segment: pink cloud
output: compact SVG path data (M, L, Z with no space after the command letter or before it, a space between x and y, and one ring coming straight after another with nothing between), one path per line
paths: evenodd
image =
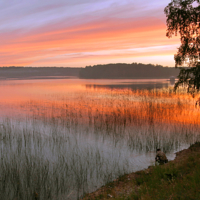
M166 26L162 21L154 17L148 17L139 19L131 18L127 19L111 18L96 19L79 25L70 25L64 26L65 24L63 21L57 24L47 25L41 28L36 29L30 32L24 32L20 29L16 32L7 34L3 33L0 34L1 39L0 48L0 65L30 65L35 63L43 65L48 65L48 59L55 64L59 62L57 58L61 55L66 54L81 53L76 55L76 60L87 60L99 59L99 55L81 56L81 55L88 52L94 52L106 50L121 50L120 54L114 53L101 56L101 60L108 57L113 58L121 57L122 58L138 56L155 55L155 53L164 55L168 55L170 51L173 55L173 51L166 50L162 49L162 52L156 51L150 52L152 53L147 52L127 53L126 49L136 48L155 47L153 46L171 45L179 43L179 38L174 38L169 40L165 35L166 31ZM62 57L60 62L65 63L68 65L69 61L75 60L74 58L69 56L65 59Z

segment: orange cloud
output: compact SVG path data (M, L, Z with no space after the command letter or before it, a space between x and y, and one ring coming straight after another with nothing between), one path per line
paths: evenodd
M164 49L160 48L148 50L147 48L151 47L175 45L175 44L179 43L179 39L175 38L169 40L165 35L166 31L166 27L163 22L156 18L130 19L121 19L113 18L111 19L102 19L97 21L93 21L82 25L63 28L46 26L31 33L29 32L22 34L13 35L13 38L10 34L9 37L5 34L0 34L2 41L0 45L0 65L55 65L61 62L63 66L68 66L69 63L77 62L78 63L82 61L89 64L91 60L95 60L110 58L108 59L121 58L128 58L133 57L133 63L134 61L134 57L162 55L170 55L175 53L174 48L170 49ZM99 55L99 51L104 51L103 53ZM84 67L84 65L77 64L82 67ZM139 51L138 48L142 48Z

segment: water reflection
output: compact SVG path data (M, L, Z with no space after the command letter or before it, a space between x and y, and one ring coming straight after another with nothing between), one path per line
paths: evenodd
M172 81L172 79L168 80L164 79L147 79L125 80L116 80L109 83L103 83L105 84L99 83L94 83L86 84L86 88L100 88L117 89L123 89L140 90L144 90L142 89L150 90L155 89L168 88L169 86L173 86L175 82L175 77Z
M46 178L48 184L52 183L51 187L55 194L67 197L67 199L75 199L85 192L90 192L120 175L148 167L154 161L155 149L159 147L166 152L169 160L174 158L174 153L188 146L199 138L199 127L200 115L191 102L191 98L186 94L175 94L167 90L145 90L150 86L156 88L168 87L170 83L166 80L45 80L29 80L25 81L5 81L0 84L0 111L1 121L0 132L2 136L0 154L4 158L0 160L2 166L11 166L7 162L11 157L17 166L23 166L19 169L29 173L30 166L33 174L41 185L40 189L45 196L47 188L35 173L41 170L41 179ZM14 171L1 168L0 172L7 175L8 182L12 180L13 174L10 175L6 173ZM47 169L50 176L42 177L42 169ZM27 184L25 179L20 178L22 186ZM60 188L56 191L56 180ZM34 166L40 166L35 172ZM10 195L16 192L11 190ZM70 194L74 197L69 198Z
M143 84L139 83L134 83L136 84L129 84L121 85L123 84L116 85L118 84L114 85L99 85L93 84L95 85L90 84L86 85L86 88L102 88L119 89L123 89L140 90L145 89L149 90L154 89L160 89L165 87L165 88L169 86L169 84L167 83L141 83Z

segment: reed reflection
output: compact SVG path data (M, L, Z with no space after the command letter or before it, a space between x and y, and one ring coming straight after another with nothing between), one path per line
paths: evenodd
M5 199L14 198L14 194L18 194L24 197L20 199L29 199L34 198L33 193L40 191L41 197L47 198L47 193L50 199L63 199L61 198L74 199L79 198L86 192L90 192L123 174L145 168L154 162L155 153L155 149L160 146L170 160L174 158L174 152L182 149L188 146L192 143L200 139L199 128L200 115L197 108L195 108L194 99L182 90L178 91L175 95L170 87L160 89L146 90L118 89L120 88L111 89L108 87L86 87L88 81L84 82L80 82L60 80L58 81L53 81L40 81L27 86L26 85L9 85L4 87L0 87L1 91L11 88L13 90L7 90L8 94L12 96L11 92L15 90L17 95L21 98L13 104L1 99L5 106L4 109L10 108L11 113L5 117L1 118L0 133L2 148L0 148L1 166L7 166L0 169L1 173L6 181L2 182L1 193L4 194ZM20 179L20 188L15 191L15 187L9 187L13 183L18 184ZM31 185L24 194L23 185ZM18 176L18 170L24 171L23 176ZM26 93L35 96L24 97ZM2 188L11 188L9 192ZM62 184L64 180L74 180L72 181L66 181ZM9 157L13 162L11 163Z
M165 88L169 87L169 83L155 82L148 82L150 83L146 82L148 83L131 83L121 84L105 85L89 84L86 85L86 88L100 88L117 89L123 89L121 90L125 89L138 90L146 89L148 90L157 89Z

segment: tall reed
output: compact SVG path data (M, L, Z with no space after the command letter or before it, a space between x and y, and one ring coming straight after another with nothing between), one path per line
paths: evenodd
M56 100L47 102L31 100L21 105L25 111L21 118L3 119L0 128L0 193L3 199L79 199L84 193L92 191L121 175L147 167L154 159L155 153L155 149L159 147L166 152L169 157L176 151L188 146L192 143L199 140L199 122L200 116L193 104L191 99L188 95L181 91L176 94L172 93L170 89L166 90L138 91L123 90L123 91L114 90L112 91L106 89L81 94L72 100L66 96L56 94Z

